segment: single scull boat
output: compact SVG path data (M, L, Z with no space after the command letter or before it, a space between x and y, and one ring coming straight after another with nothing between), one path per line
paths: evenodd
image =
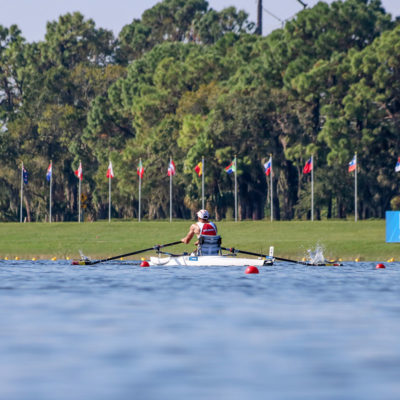
M197 255L193 254L189 255L185 254L181 255L175 255L159 251L157 256L151 257L149 262L151 266L251 266L272 266L274 262L273 251L274 253L274 249L271 245L269 255L265 257L251 258L243 258L237 257L235 253L223 255ZM165 255L162 258L161 255Z

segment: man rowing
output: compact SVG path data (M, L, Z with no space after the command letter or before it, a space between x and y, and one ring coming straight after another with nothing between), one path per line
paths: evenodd
M213 222L209 221L209 214L207 210L202 209L197 212L198 222L191 225L188 233L181 241L186 244L190 244L189 243L195 234L198 239L195 243L198 247L197 248L197 255L214 255L220 253L221 238L218 234L217 226Z

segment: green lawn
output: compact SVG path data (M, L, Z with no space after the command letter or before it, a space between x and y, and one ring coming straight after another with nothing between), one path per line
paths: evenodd
M79 258L79 250L93 258L102 258L130 252L155 245L180 240L186 234L191 222L179 220L171 223L167 221L136 222L122 221L83 223L4 223L0 223L0 258L13 258L17 256L23 259L39 258L43 259L58 258ZM252 221L237 222L225 221L217 223L223 239L223 246L256 252L268 252L269 246L274 245L276 256L285 258L300 259L306 255L308 249L314 249L318 245L324 247L324 254L327 258L349 260L357 259L375 261L393 258L400 261L400 244L385 244L385 220L351 221L341 221L290 221L284 222ZM193 250L194 246L182 244L170 249L177 252Z

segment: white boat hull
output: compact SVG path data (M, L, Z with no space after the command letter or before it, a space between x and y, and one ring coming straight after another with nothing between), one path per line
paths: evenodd
M151 257L150 258L150 265L153 266L251 266L258 266L273 265L273 258L261 259L242 258L230 256L196 256L186 255L184 256Z

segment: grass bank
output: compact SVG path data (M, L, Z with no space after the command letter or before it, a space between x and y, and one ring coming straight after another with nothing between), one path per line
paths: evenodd
M43 259L58 258L79 258L79 250L93 258L102 258L130 252L158 244L176 241L185 236L191 222L178 220L171 223L167 221L151 221L139 222L121 221L85 223L24 223L0 223L0 258L13 258L30 259L34 257ZM218 223L219 231L223 238L223 246L258 252L268 252L270 244L275 246L275 254L280 257L300 259L307 253L307 249L314 249L318 244L324 248L324 254L327 258L349 260L357 259L375 261L393 258L400 261L400 244L385 244L385 221L381 220L355 221L289 221L285 222L251 221L238 222L224 221ZM170 249L177 252L193 250L193 246L182 245Z

